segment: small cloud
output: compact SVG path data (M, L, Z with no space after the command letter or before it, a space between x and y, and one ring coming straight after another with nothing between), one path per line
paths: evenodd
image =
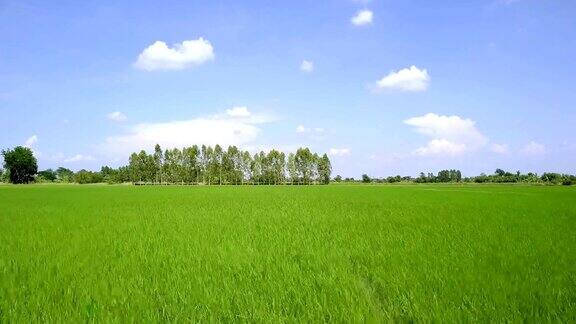
M314 63L311 61L305 60L301 63L300 68L301 72L310 73L314 70Z
M324 128L318 127L306 127L303 125L298 125L296 128L296 133L306 135L310 138L316 140L320 140L324 139L326 131Z
M469 119L465 119L455 115L451 116L444 116L431 113L422 116L410 118L404 121L405 124L415 127L416 131L432 139L425 146L419 148L413 152L418 155L442 155L444 154L454 156L485 146L489 141L481 132L476 129L475 122Z
M37 143L38 139L37 135L32 135L25 141L24 146L28 148L30 148L35 144Z
M342 157L345 156L349 156L350 154L350 149L346 148L331 148L329 151L329 155L334 156Z
M500 154L507 154L509 151L508 145L504 144L499 144L495 143L491 145L490 150L495 153Z
M397 71L393 71L375 83L378 90L397 90L411 92L418 92L427 90L430 82L430 77L426 69L421 70L413 65L410 67Z
M351 18L351 23L356 26L361 26L371 24L373 20L373 12L367 9L365 9L357 12L357 14Z
M210 42L201 37L195 40L186 40L181 43L174 44L172 48L168 47L166 43L162 41L157 41L148 47L139 55L137 60L134 64L135 68L148 71L163 70L180 70L203 64L214 59L214 51Z
M68 163L78 162L83 161L93 161L94 159L92 156L88 155L77 154L69 158L64 159L63 162Z
M534 141L531 141L523 147L519 152L525 155L532 155L530 156L542 155L546 153L546 149L545 145L538 143Z
M296 132L299 133L304 133L308 130L302 125L298 125L296 128Z
M112 121L119 122L123 122L123 121L127 120L127 116L121 112L117 111L116 111L108 114L107 113L107 118Z
M226 110L226 114L231 117L247 117L251 116L251 114L246 106L237 106Z

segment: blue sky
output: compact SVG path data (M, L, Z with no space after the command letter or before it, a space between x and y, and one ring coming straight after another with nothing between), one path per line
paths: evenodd
M303 146L332 155L334 174L359 177L363 172L377 177L395 174L412 175L447 168L459 168L467 175L493 172L497 167L509 170L576 172L576 2L567 0L405 1L298 1L280 2L258 1L24 1L0 0L0 148L28 145L37 153L40 169L61 166L76 169L125 164L130 152L139 148L151 150L153 141L168 147L207 143L233 144L251 150L275 148L287 151Z

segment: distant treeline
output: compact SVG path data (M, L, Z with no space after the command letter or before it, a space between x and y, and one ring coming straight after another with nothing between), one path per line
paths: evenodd
M123 170L133 183L155 183L194 184L201 183L210 185L217 184L235 184L329 184L332 169L330 160L326 154L320 155L312 152L307 148L300 148L294 153L287 154L273 149L266 153L262 151L253 155L234 146L229 146L225 151L220 145L210 146L193 146L184 148L180 150L176 148L163 151L157 144L154 153L149 155L143 150L130 156L127 168Z
M330 159L326 154L320 155L312 152L307 148L300 148L294 153L287 154L273 149L266 153L262 151L253 155L234 146L229 146L225 151L220 145L210 146L193 146L180 149L171 149L163 150L157 144L153 154L148 154L145 150L130 155L128 165L117 168L105 166L98 172L82 170L75 173L69 169L61 167L55 170L49 169L38 172L34 171L26 178L21 181L11 181L16 183L39 182L74 182L82 184L93 183L120 183L131 182L137 184L202 184L211 185L228 184L232 185L253 184L326 184L330 182L332 169ZM36 161L29 149L23 148L18 148L13 151L6 151L9 157L14 152L22 154L29 160L33 159L36 168Z
M234 146L230 146L225 150L220 146L194 146L181 149L171 149L163 150L157 144L153 154L148 154L144 150L130 155L128 165L117 168L105 166L99 171L82 170L75 172L63 167L38 171L36 159L29 148L18 146L11 150L3 150L4 170L0 168L0 182L22 183L39 182L53 182L86 184L93 183L177 184L204 184L208 185L229 184L233 185L252 184L326 184L330 182L383 183L529 183L576 185L576 176L572 175L546 172L540 175L533 173L522 174L518 171L513 173L498 169L491 175L482 174L478 176L463 177L460 170L443 170L437 173L422 173L417 177L399 175L379 178L363 174L361 179L343 178L339 175L331 179L332 168L330 160L326 154L320 155L312 152L307 148L300 148L294 153L287 154L273 149L266 153L262 151L253 155Z
M483 173L479 176L463 177L460 170L442 170L436 175L432 173L422 173L416 178L409 176L402 176L398 175L381 178L372 178L366 174L363 174L361 179L357 180L353 178L343 178L339 175L334 178L334 182L351 182L374 183L397 183L401 182L412 183L530 183L553 184L571 185L576 184L576 175L546 172L541 175L534 173L523 174L518 171L514 173L508 172L497 168L493 175L487 175Z

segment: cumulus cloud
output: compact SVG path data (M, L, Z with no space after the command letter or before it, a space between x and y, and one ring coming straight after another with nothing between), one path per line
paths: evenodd
M243 106L237 106L226 110L227 115L231 117L247 117L251 116L251 114L247 107Z
M373 20L373 12L367 9L357 11L356 15L351 18L351 23L356 26L361 26L371 24Z
M117 111L107 114L107 118L112 121L119 122L121 122L127 120L127 116L121 112Z
M78 162L87 161L91 161L95 159L92 156L88 155L77 154L75 155L70 157L63 160L63 162L68 163Z
M137 60L134 64L135 68L148 71L163 70L180 70L203 64L214 59L214 52L213 47L209 41L202 38L194 40L186 40L181 43L174 44L172 48L168 47L166 43L162 41L157 41L145 49L139 55Z
M346 148L331 148L329 151L329 155L334 156L343 157L341 156L346 156L350 155L350 149Z
M499 154L507 154L509 151L508 145L504 144L501 144L493 143L490 148L492 152Z
M276 121L273 117L263 114L253 114L245 107L237 107L227 110L225 114L221 114L184 120L153 123L143 123L133 126L126 133L108 137L101 146L102 151L113 154L126 154L144 149L151 149L157 143L166 148L180 148L197 144L215 145L219 144L225 146L232 145L241 146L253 142L261 132L260 125Z
M415 154L420 155L426 156L433 155L441 155L445 154L447 155L454 156L459 155L465 152L467 148L466 144L453 142L446 139L434 139L429 141L427 145L419 148L415 150Z
M25 147L30 148L35 144L37 143L38 139L37 135L33 135L26 139L26 140L24 144Z
M411 67L402 69L398 71L393 71L383 78L376 82L376 88L380 90L396 90L414 92L424 91L428 88L430 81L430 77L426 69L422 69L422 70L413 65Z
M546 153L546 149L545 145L539 143L534 141L531 141L521 148L520 152L525 155L531 155L533 156L538 155L542 155Z
M456 115L450 116L444 116L431 113L422 116L410 118L404 121L405 124L413 126L415 130L431 139L426 146L418 148L414 153L418 155L448 155L453 156L460 155L468 151L474 150L487 144L488 140L481 132L476 129L475 122L469 119L464 119Z
M305 60L301 63L300 68L301 72L310 73L314 70L314 63L311 61Z

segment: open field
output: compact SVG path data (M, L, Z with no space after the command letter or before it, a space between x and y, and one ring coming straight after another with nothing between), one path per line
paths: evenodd
M518 321L522 319L576 321L576 187L416 185L408 186L298 186L204 187L64 186L4 186L0 187L0 322L116 320L124 321L195 320L265 320L338 321L434 319L441 321L483 320Z

